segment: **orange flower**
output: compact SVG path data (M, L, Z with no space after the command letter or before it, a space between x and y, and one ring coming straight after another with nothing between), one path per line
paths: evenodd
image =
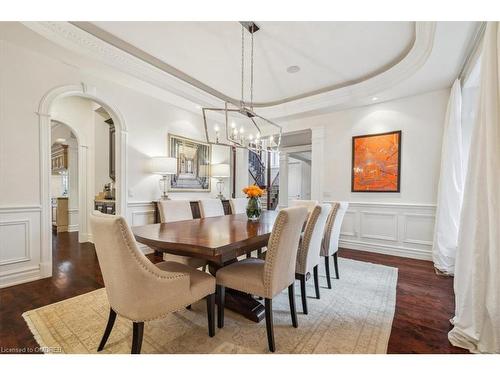
M264 194L265 190L262 189L258 186L254 184L254 185L249 186L242 189L243 193L246 194L248 198L259 197L260 197Z

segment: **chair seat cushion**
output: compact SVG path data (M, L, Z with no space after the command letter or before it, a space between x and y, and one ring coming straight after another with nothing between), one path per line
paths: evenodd
M264 268L265 262L263 259L253 258L249 258L231 264L222 268L217 271L216 278L217 284L233 289L267 298L272 298L272 296L267 296L265 292L264 281Z
M169 262L175 262L183 264L191 267L197 269L195 268L200 268L206 265L207 265L207 261L203 259L193 257L176 255L167 253L164 253L163 258L164 261Z
M191 302L195 302L203 298L208 295L215 293L215 278L211 275L205 272L200 271L193 268L184 264L179 263L175 262L161 262L156 264L157 267L164 271L172 272L185 273L189 274L190 278L190 289L192 300Z

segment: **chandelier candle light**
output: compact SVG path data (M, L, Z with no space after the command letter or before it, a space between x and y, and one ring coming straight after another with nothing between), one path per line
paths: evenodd
M254 92L254 35L260 28L253 22L240 22L241 26L241 98L240 102L226 101L223 108L202 108L206 140L207 143L248 149L256 152L265 151L278 152L281 139L282 128L275 123L257 114L254 110L254 104L253 100ZM250 98L249 102L245 102L245 36L248 32L251 36L250 85ZM213 130L209 130L208 119L208 114L217 115L218 123L214 120ZM221 128L225 129L221 132Z
M169 180L169 176L177 174L177 159L173 157L168 157L160 156L151 158L151 173L161 175L162 177L159 181L160 190L162 194L161 196L161 200L168 200L169 198L167 193L168 189Z

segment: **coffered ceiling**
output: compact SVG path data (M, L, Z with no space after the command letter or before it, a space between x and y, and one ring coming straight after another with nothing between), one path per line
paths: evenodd
M265 106L278 104L347 86L353 83L362 81L386 70L401 60L411 49L415 40L415 23L411 22L257 22L260 29L254 35L255 101ZM149 56L156 58L192 79L236 100L240 98L241 76L241 25L237 22L95 22L91 23L75 23L81 28L111 43L120 43L120 47L125 50L138 49L145 53L142 57L147 61ZM250 62L250 35L245 29L246 68ZM287 68L294 66L301 70L295 73L288 73ZM249 81L244 83L249 87Z

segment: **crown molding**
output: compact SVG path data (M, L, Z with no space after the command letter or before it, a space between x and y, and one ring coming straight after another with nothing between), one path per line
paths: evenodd
M171 94L172 104L183 107L196 105L207 106L221 106L223 100L144 61L100 39L68 22L45 22L23 22L24 25L53 42L63 47L101 62L111 67L166 91ZM259 115L273 119L304 114L328 108L334 108L350 102L357 101L368 98L392 87L410 77L423 66L432 51L435 33L436 22L415 22L415 42L405 57L395 64L384 71L363 81L329 91L283 103L258 108ZM180 100L184 105L179 105Z

